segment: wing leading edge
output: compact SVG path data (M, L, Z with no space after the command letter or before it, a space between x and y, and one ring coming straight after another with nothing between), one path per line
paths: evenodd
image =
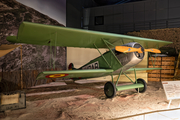
M87 30L77 29L64 27L48 25L34 23L26 22L22 22L19 28L17 36L9 36L8 35L7 40L14 43L20 43L33 44L40 45L57 46L76 47L91 48L95 48L94 44L99 48L104 48L108 47L104 44L103 40L107 41L115 46L117 46L131 42L137 42L141 44L144 48L155 48L159 48L165 45L173 43L171 42L165 41L152 39L137 37L110 33Z
M159 70L163 68L135 68L136 71L141 71L154 70ZM134 71L134 68L131 68L127 70L127 72L132 71Z
M161 70L163 68L135 68L135 71L139 71L150 72L154 70ZM132 71L134 71L134 68L131 68L125 71L126 75L127 74L131 72ZM119 75L119 72L114 72L113 75Z
M111 69L92 69L90 70L72 70L56 71L46 71L39 73L36 79L38 80L39 79L56 78L80 78L78 79L83 78L88 78L99 77L111 74L114 71Z
M38 80L41 79L56 78L73 78L78 79L83 78L87 78L100 77L112 74L115 75L119 75L119 73L115 74L117 73L114 74L113 72L115 71L111 69L91 69L89 70L71 70L55 71L46 71L39 73L36 79ZM138 71L147 71L156 70L163 69L161 68L135 68L137 72ZM134 71L134 68L131 68L126 71L127 72Z

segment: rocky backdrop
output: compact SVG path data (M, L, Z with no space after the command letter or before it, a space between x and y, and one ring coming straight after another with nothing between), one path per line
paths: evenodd
M62 70L66 69L66 48L64 47L54 47L53 46L52 51L49 46L30 45L24 44L22 46L22 56L23 76L23 80L24 88L26 88L34 85L37 74L42 71L49 70L53 70L55 66L56 71L57 70ZM6 40L7 35L8 36L17 35L18 29L22 21L26 21L31 22L44 24L60 26L64 26L51 18L37 11L18 2L14 0L0 0L0 45L3 44L13 44ZM20 48L16 48L15 50L0 58L0 77L1 75L0 90L5 92L4 87L9 90L12 88L14 88L10 90L19 89L20 85L20 79L21 61ZM37 84L47 83L46 82L48 81L42 80ZM3 72L2 74L2 70L3 68ZM55 65L54 67L52 66ZM9 85L4 85L7 84ZM16 87L11 87L14 86Z

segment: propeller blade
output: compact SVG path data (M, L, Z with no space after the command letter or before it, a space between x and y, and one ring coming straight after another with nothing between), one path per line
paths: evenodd
M160 50L151 48L152 49L145 49L145 52L149 52L156 53L161 53L161 51Z
M135 48L124 46L116 46L115 49L117 51L125 53L133 52L144 53L141 51L141 47L139 48Z

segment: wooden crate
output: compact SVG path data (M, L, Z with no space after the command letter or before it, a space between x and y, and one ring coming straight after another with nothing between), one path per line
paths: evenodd
M160 70L153 70L148 73L148 81L169 81L173 80L174 76L174 72L175 68L174 66L175 62L175 57L156 57L156 61L155 63L154 63L155 58L155 57L152 57L153 62L151 60L151 58L147 59L149 60L148 63L148 67L151 68L155 67L156 68L163 68ZM156 65L154 66L153 67L153 63Z
M156 68L160 68L161 67L161 63L162 59L161 57L156 57L156 61L154 63L155 57L150 58L149 56L148 63L148 67L151 68L155 67ZM161 79L160 75L161 71L159 70L153 70L149 72L148 73L148 81L160 81L160 77ZM155 64L155 66L152 65Z
M0 112L4 112L8 110L12 110L26 108L26 95L24 91L15 91L11 92L4 92L0 94Z

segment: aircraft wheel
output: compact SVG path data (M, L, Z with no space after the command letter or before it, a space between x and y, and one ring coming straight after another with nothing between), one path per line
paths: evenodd
M144 85L144 86L145 87L139 88L139 92L142 93L144 93L145 92L147 88L147 84L144 79L138 78L137 81L137 83L140 83ZM138 91L138 88L136 88L136 91ZM135 84L136 84L136 83L135 82Z
M104 86L104 92L107 98L113 98L114 97L116 93L116 89L115 85L111 82L107 82Z

